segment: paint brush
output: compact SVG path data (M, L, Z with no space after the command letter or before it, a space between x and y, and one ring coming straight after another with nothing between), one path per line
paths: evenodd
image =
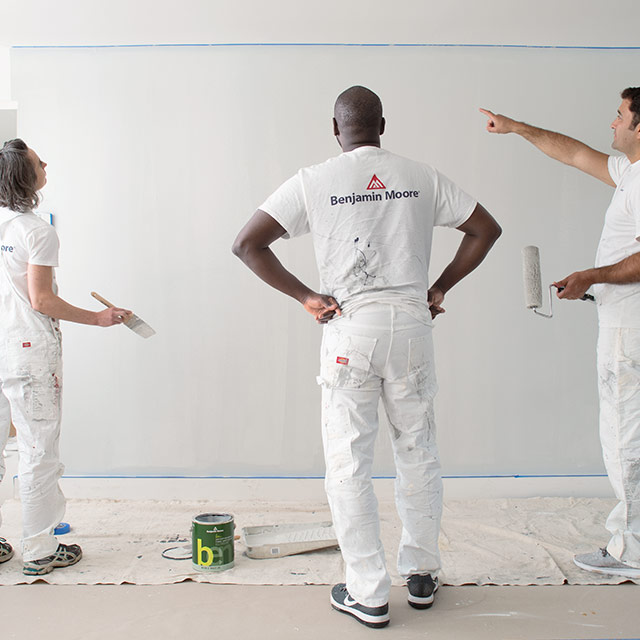
M155 330L133 313L122 322L130 329L139 335L144 338L148 338L155 334ZM95 292L91 292L92 296L107 307L112 308L116 306Z

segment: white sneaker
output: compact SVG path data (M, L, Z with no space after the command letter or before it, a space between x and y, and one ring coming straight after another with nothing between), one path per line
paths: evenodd
M574 563L582 569L598 573L611 575L622 576L627 578L636 579L640 578L640 568L634 568L629 565L619 561L609 554L605 547L595 552L584 554L574 556Z

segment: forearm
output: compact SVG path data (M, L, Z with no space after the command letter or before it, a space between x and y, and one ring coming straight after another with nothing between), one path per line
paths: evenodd
M36 294L31 301L33 308L37 311L52 318L83 324L94 325L98 325L98 313L71 305L51 291Z
M454 258L451 262L444 270L433 286L446 293L465 277L480 265L499 236L499 231L496 235L489 237L482 237L465 234L462 240Z
M636 253L613 265L590 269L586 271L590 280L595 284L605 283L610 284L627 284L640 282L640 253Z
M234 253L262 280L274 288L302 303L313 292L285 268L269 247L260 248L254 247L234 247Z
M578 167L582 155L595 151L583 143L566 135L536 127L523 122L514 121L512 131L525 139L551 158L572 166Z
M615 186L608 170L608 155L598 151L577 140L565 135L536 127L484 109L479 110L488 117L487 132L501 134L516 133L535 146L544 153L551 158L576 168L602 181L611 186Z

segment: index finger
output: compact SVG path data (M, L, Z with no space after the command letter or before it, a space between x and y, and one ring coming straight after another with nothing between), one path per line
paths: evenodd
M492 112L488 110L481 108L479 108L479 111L488 117L492 119L495 118L495 114Z

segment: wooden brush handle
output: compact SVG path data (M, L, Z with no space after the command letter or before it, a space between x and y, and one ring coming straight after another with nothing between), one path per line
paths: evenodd
M91 292L91 295L96 299L107 307L112 308L116 306L95 292Z

